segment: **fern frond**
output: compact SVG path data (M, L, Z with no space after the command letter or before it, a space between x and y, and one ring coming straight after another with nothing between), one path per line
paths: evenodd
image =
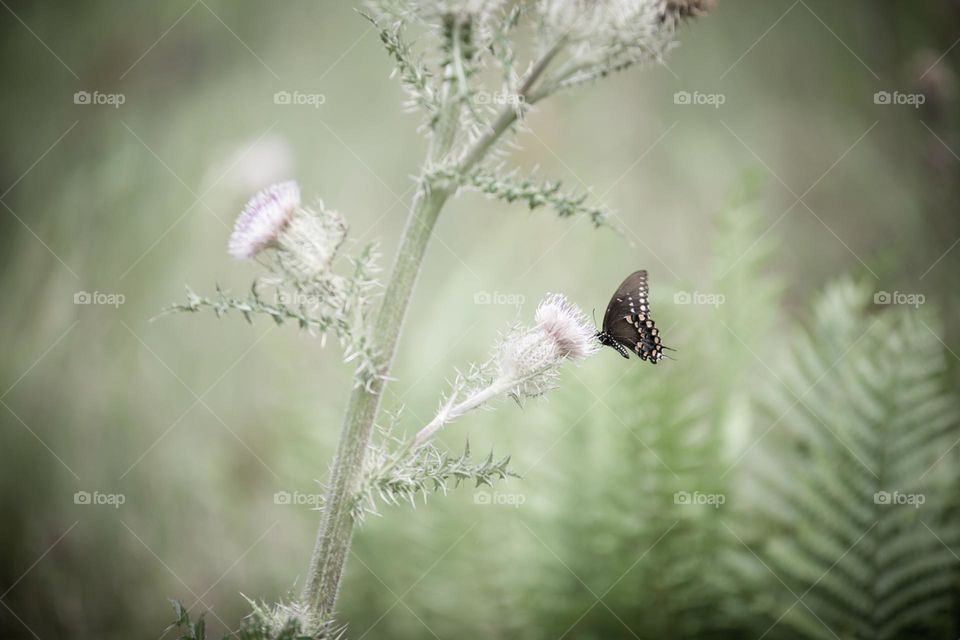
M960 425L960 408L945 379L946 364L942 345L923 325L916 310L887 312L875 317L866 311L873 292L848 280L829 288L815 305L811 326L782 372L783 384L770 395L769 423L774 426L751 476L760 497L757 507L772 531L753 549L793 593L778 588L781 597L755 602L774 621L783 615L769 637L838 637L863 638L947 637L951 622L949 613L960 572L960 562L951 547L958 542L960 520L951 508L959 476L956 456L949 453ZM928 522L937 523L943 534L934 533ZM773 584L778 580L769 574L761 579Z

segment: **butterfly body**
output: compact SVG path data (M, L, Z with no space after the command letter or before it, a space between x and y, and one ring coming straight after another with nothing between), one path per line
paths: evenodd
M646 270L639 270L629 275L615 292L609 303L604 316L602 328L596 336L601 345L613 347L623 358L628 358L631 351L644 360L656 365L664 356L664 350L658 330L650 315L648 295L649 290Z

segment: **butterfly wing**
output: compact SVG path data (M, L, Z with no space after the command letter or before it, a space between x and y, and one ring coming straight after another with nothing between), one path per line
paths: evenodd
M649 290L646 270L640 270L631 274L624 280L611 299L604 316L603 330L610 338L636 354L642 359L655 364L663 357L663 348L658 330L650 315L648 294Z
M629 275L620 285L611 298L605 313L602 326L606 330L616 318L624 316L630 309L638 304L641 294L646 301L648 286L647 282L648 276L646 270L639 270Z

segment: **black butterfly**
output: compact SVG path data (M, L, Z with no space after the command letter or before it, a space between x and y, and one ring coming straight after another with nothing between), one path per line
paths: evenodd
M664 356L663 350L669 348L663 346L657 329L649 314L648 286L647 271L639 270L628 276L621 284L611 299L604 315L602 329L596 336L601 344L612 347L626 359L630 350L644 360L656 365Z

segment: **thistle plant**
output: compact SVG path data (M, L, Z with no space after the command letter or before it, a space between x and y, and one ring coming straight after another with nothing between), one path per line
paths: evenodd
M377 246L353 247L353 256L340 255L347 244L346 220L320 203L303 207L297 185L284 182L257 195L241 215L229 244L233 257L257 260L266 272L239 298L220 288L209 298L188 291L188 299L168 311L212 310L220 316L236 311L250 321L261 315L280 323L291 321L323 338L333 333L354 369L355 386L348 402L337 452L327 485L320 526L299 606L287 609L303 636L327 637L354 528L365 511L376 511L375 498L394 504L468 481L486 483L509 477L508 458L471 461L468 446L462 455L443 454L429 440L440 428L503 395L522 401L550 390L564 361L580 361L598 349L585 316L562 296L548 296L537 310L534 325L511 327L498 341L489 360L457 375L435 418L411 440L395 437L391 426L377 444L373 441L380 405L412 292L435 222L449 200L467 188L510 202L521 201L532 209L549 205L562 217L586 215L597 227L607 225L611 212L585 195L563 190L558 182L524 177L506 165L513 137L537 103L562 90L583 85L634 66L660 62L671 47L675 30L683 19L699 16L713 6L710 0L374 0L363 14L375 27L407 95L404 107L422 114L421 130L429 139L397 255L384 288L377 287ZM261 637L278 637L268 629ZM420 37L416 47L409 34Z

